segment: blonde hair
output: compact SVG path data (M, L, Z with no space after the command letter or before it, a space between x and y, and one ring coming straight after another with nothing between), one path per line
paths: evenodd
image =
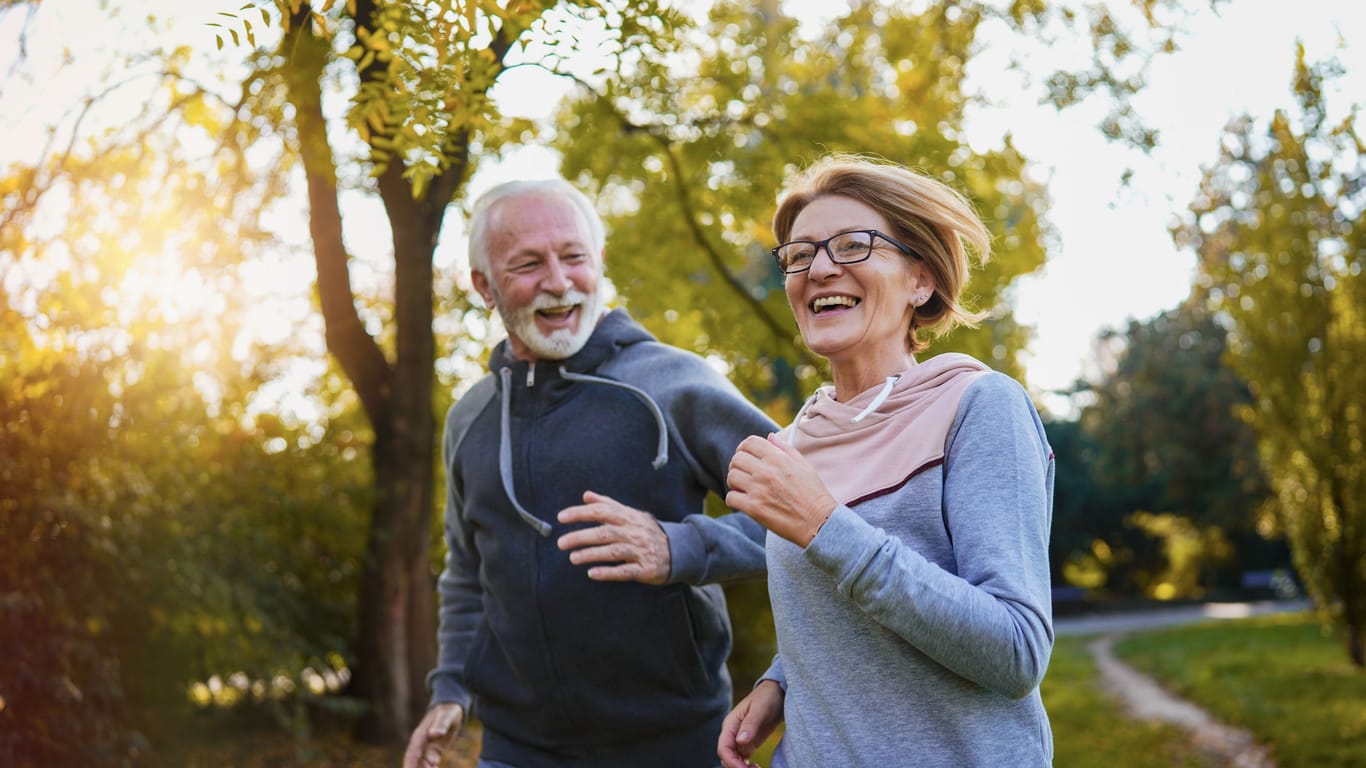
M925 304L915 309L907 335L910 352L919 352L929 345L918 337L918 330L930 330L938 338L960 325L975 327L986 314L966 309L959 301L968 278L970 253L981 263L989 258L991 237L971 203L963 195L938 180L896 164L851 154L832 154L821 158L789 180L774 216L773 231L779 243L787 242L797 215L808 205L819 198L830 196L848 197L870 207L886 218L894 231L886 233L912 247L934 279L936 289Z

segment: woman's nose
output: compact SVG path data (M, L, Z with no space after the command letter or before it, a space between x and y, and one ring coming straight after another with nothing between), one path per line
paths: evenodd
M813 279L819 279L826 276L837 275L843 270L843 266L834 261L831 255L830 247L828 243L817 248L810 265L808 271Z

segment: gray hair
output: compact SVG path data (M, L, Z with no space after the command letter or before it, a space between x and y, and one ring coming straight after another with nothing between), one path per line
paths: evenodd
M605 244L605 227L593 203L578 189L561 177L533 180L520 180L505 182L488 190L475 201L471 215L468 253L471 271L488 274L489 260L487 245L489 233L497 227L497 213L501 203L509 199L540 196L555 197L569 201L582 214L589 227L590 246L595 255L601 253Z

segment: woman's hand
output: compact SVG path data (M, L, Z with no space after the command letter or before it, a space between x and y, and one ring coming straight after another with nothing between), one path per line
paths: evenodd
M766 438L751 435L740 444L730 463L727 479L729 490L725 500L729 507L746 514L777 535L804 548L808 545L837 505L812 465L795 449L771 434Z
M784 692L779 684L772 680L762 680L747 697L740 702L724 720L719 739L717 752L724 768L750 768L749 759L764 742L783 719Z

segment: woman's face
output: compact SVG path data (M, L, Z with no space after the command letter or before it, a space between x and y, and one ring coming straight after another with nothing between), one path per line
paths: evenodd
M834 263L825 247L818 250L807 271L786 276L785 290L801 334L808 347L837 365L844 363L878 363L885 360L889 370L898 370L908 352L907 334L916 298L933 293L933 279L920 263L880 237L873 239L873 252L867 260L851 264ZM825 196L810 202L795 218L789 241L802 240L818 242L837 234L855 230L875 230L896 238L888 221L877 210L849 197Z

